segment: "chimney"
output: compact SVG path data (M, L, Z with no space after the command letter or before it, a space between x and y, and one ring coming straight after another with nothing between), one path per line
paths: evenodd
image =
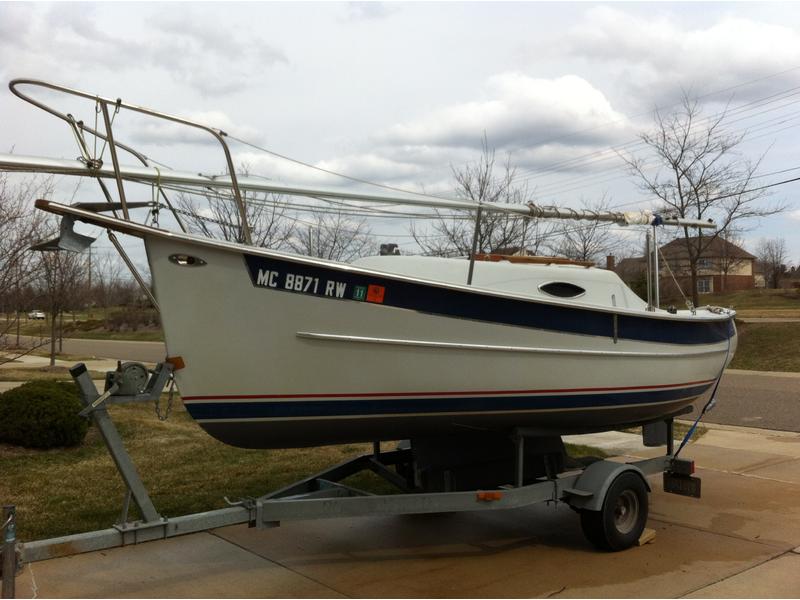
M606 269L609 270L614 271L615 269L615 256L613 255L607 255L606 260Z
M400 251L397 244L393 243L387 244L380 244L380 256L395 255L400 255Z

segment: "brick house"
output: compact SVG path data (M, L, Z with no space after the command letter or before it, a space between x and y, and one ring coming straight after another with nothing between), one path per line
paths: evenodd
M755 287L754 268L756 257L740 247L717 236L710 244L697 263L698 289L699 294L751 289ZM678 294L670 273L670 269L685 293L691 289L691 278L689 266L689 257L684 238L678 238L660 247L659 262L659 284L663 297ZM621 260L615 270L622 279L630 285L640 285L645 277L646 261L643 256Z
M782 276L779 279L779 287L785 289L800 289L800 267L791 266L783 272Z

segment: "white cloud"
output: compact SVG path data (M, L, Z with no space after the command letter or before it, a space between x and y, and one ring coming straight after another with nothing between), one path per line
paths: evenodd
M524 170L585 154L615 142L630 134L628 121L623 115L614 110L606 98L586 81L576 76L566 76L555 79L537 79L518 73L503 73L487 79L481 92L482 98L442 107L409 121L392 126L372 137L369 151L354 150L334 158L315 162L313 166L360 179L398 186L407 189L449 190L452 186L451 165L457 167L477 159L485 131L491 147L496 148L498 166L510 153L512 163ZM237 155L237 164L247 163L251 170L283 182L329 186L353 186L353 182L265 154L247 152ZM561 139L558 143L550 142L553 138Z
M352 154L328 160L314 162L312 168L268 154L252 152L235 153L235 161L237 165L246 165L251 172L261 174L279 182L304 185L341 186L352 187L358 183L317 169L322 169L335 173L341 173L353 178L388 184L413 181L426 175L428 171L427 167L400 161L374 153Z
M210 19L186 14L182 8L180 18L168 13L133 23L124 33L112 32L104 26L97 5L87 4L77 11L72 4L63 4L22 7L9 3L0 7L0 48L3 54L3 63L0 68L7 73L11 65L23 72L64 79L81 80L87 71L98 69L118 73L142 71L167 73L172 80L185 83L205 95L215 95L250 89L259 81L258 73L289 62L284 52L265 41L261 32L246 24L238 23L235 36L228 28L220 28Z
M347 15L348 19L354 21L380 19L387 17L398 10L398 5L375 1L355 1L347 3Z
M184 144L218 145L218 141L210 133L188 126L153 118L143 118L135 123L132 128L131 139L137 142L159 145ZM261 134L256 129L236 123L226 114L220 111L196 111L179 114L185 119L223 131L228 134L252 143L259 143Z
M259 33L251 31L243 31L233 36L228 29L183 16L179 18L151 18L150 23L157 35L152 62L161 61L160 66L168 70L178 78L205 94L221 94L238 91L249 87L259 78L254 74L262 72L265 68L289 62L285 54L264 41Z
M800 210L796 210L792 211L787 214L788 218L789 218L793 220L800 221Z
M485 85L484 98L441 108L413 121L397 124L377 137L378 141L391 145L434 146L479 148L485 132L491 146L509 150L535 146L569 135L569 143L584 144L588 142L606 145L611 143L627 130L627 121L623 115L615 111L603 94L582 78L572 75L551 79L532 78L521 73L513 72L490 76Z
M748 80L762 79L758 83L726 92L723 97L735 94L738 99L750 99L787 87L786 81L798 81L799 71L788 72L782 77L764 79L765 75L788 70L800 64L800 33L788 27L741 18L727 17L705 28L691 28L667 16L640 17L615 8L599 7L587 11L584 21L574 27L556 43L556 53L560 49L593 62L606 63L614 68L619 82L632 92L652 99L657 89L660 103L685 88L701 94L737 86Z

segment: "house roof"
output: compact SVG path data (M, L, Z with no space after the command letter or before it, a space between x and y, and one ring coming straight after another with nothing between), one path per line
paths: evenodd
M626 258L619 261L614 270L624 281L635 279L645 272L646 268L646 261L644 257L635 257L631 258Z
M742 248L720 237L715 237L701 255L704 258L717 258L724 257L730 259L751 259L755 261L756 257ZM664 257L672 259L688 258L688 253L685 238L681 237L671 241L660 248ZM698 243L699 237L688 238L690 243ZM703 242L704 245L708 242Z

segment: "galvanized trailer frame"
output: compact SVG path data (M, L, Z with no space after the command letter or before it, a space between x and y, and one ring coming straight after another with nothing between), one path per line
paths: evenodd
M94 420L127 487L127 492L120 522L107 529L30 542L22 544L22 560L28 562L156 540L237 524L263 528L278 526L281 521L326 518L513 509L541 502L553 503L564 502L579 511L602 511L609 487L623 473L634 473L650 491L646 476L670 470L673 462L671 436L672 418L666 420L668 436L667 455L628 463L600 460L583 469L545 476L528 485L522 481L525 439L536 435L536 431L516 430L514 439L517 445L516 481L512 484L489 490L431 492L414 492L405 477L392 470L392 466L409 463L412 458L410 449L381 451L379 442L374 442L373 453L349 460L281 489L257 498L248 498L229 503L228 508L168 518L157 511L107 410L106 404L151 401L158 398L171 375L171 363L158 363L143 392L132 395L115 395L111 381L104 395L98 392L84 365L80 363L70 370L80 390L81 400ZM403 493L392 495L377 495L341 483L348 477L368 469L397 486ZM128 521L128 510L131 498L135 501L143 518L133 522Z

